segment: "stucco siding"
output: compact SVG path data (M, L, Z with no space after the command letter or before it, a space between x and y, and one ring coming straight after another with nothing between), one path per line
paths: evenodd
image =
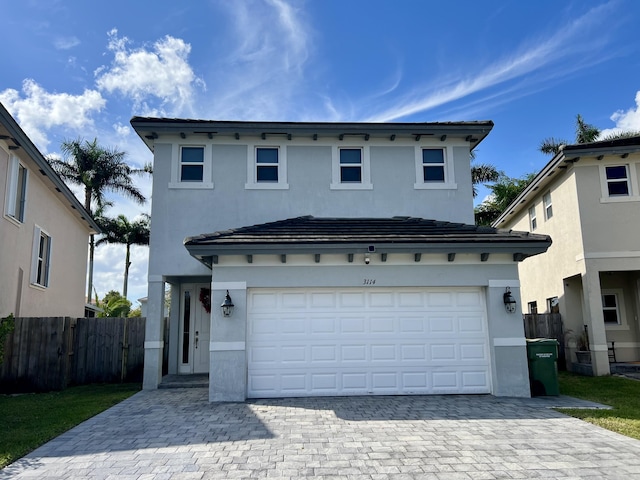
M393 146L379 140L360 143L369 149L372 189L332 189L332 142L323 139L313 143L292 140L284 143L262 142L267 146L279 145L286 150L288 187L281 189L248 189L248 155L252 155L252 145L261 145L261 139L250 139L234 144L227 140L208 140L210 154L205 161L210 162L211 177L205 178L205 182L213 182L213 188L176 188L171 179L176 172L178 145L189 145L188 141L176 136L172 143L155 143L152 217L153 233L150 246L150 275L205 275L209 272L180 247L185 237L306 215L321 217L377 217L410 216L465 223L473 223L469 146L448 145L455 187L416 189L416 143L398 142ZM438 140L432 144L422 142L419 146L446 146Z
M562 297L564 289L562 279L579 273L583 267L576 259L582 254L581 228L575 170L571 170L561 177L548 188L542 190L518 213L516 218L510 221L508 227L515 230L530 231L528 208L535 206L538 225L534 233L550 235L553 243L545 254L530 257L519 264L523 312L528 312L528 302L536 301L539 314L546 311L546 299L556 296ZM547 191L551 193L553 216L546 220L543 198Z

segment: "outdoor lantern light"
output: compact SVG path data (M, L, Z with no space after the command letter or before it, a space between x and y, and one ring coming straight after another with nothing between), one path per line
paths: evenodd
M503 300L505 307L506 311L509 313L515 313L516 309L516 302L515 298L511 295L510 287L507 287L505 292L503 295Z
M221 306L222 313L224 317L230 317L233 311L234 307L234 305L231 298L229 294L229 291L227 289L225 298Z

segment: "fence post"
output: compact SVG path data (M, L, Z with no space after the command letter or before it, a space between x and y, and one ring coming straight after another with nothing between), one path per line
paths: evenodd
M122 349L121 356L121 382L124 382L126 378L127 367L128 353L129 348L128 339L128 329L129 325L128 318L125 316L124 321L123 335L121 345Z

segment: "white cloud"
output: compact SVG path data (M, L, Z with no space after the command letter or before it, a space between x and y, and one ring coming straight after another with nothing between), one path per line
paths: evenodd
M421 86L401 99L392 99L392 106L369 116L368 121L384 122L396 120L420 112L432 109L490 89L498 85L519 80L516 92L509 88L504 91L519 96L529 94L532 89L539 90L542 83L548 83L607 60L613 54L604 52L608 41L606 35L593 35L594 28L601 28L601 22L612 14L613 4L609 3L595 7L569 23L555 28L555 33L540 36L504 58L460 79L451 79ZM484 101L497 99L494 91Z
M114 123L113 126L114 130L119 137L125 138L129 136L131 132L131 128L129 125L125 125L121 123Z
M637 91L635 98L635 106L625 111L623 110L619 110L612 114L610 118L616 125L616 127L611 129L606 129L601 132L600 137L603 138L609 135L621 132L629 131L633 131L637 132L640 131L640 91Z
M154 43L151 48L128 49L129 40L127 37L118 37L118 31L114 29L109 32L109 50L115 54L111 65L101 67L95 71L96 84L99 89L110 93L118 92L134 101L134 107L138 114L147 115L161 113L165 115L182 115L191 113L195 86L204 87L204 82L196 76L188 61L191 46L182 40L168 35ZM149 108L146 101L158 99L161 103L159 109Z
M230 19L231 32L225 32L221 48L230 52L213 66L216 70L225 73L213 79L212 92L212 105L207 109L218 118L237 119L272 120L285 117L290 120L292 110L299 116L300 103L294 100L300 96L309 94L304 81L305 68L310 54L310 37L312 29L300 10L284 0L252 0L244 2L218 2Z
M32 79L25 79L22 86L22 94L15 89L6 89L0 93L0 100L17 120L22 128L41 151L46 152L49 142L46 132L51 128L60 126L70 129L75 133L85 134L88 127L93 126L92 113L100 111L104 108L106 101L97 90L86 90L80 95L74 95L67 93L49 93Z
M54 47L59 50L68 50L80 44L80 40L74 36L69 37L59 37L54 40Z

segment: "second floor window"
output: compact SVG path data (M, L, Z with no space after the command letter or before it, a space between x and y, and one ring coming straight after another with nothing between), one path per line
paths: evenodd
M203 182L204 174L204 147L181 147L180 156L180 182Z
M549 220L553 216L553 212L551 196L550 192L547 192L543 197L543 201L545 217L545 220Z
M531 231L532 231L536 230L537 226L537 221L535 207L531 207L530 209L529 207L529 215L530 227Z
M628 170L626 165L619 166L608 166L605 168L606 176L607 190L609 196L629 196L630 192Z
M438 182L442 183L445 182L445 168L444 149L422 149L422 160L423 178L424 182Z
M278 182L279 156L279 152L278 148L256 148L256 180L258 183L263 182Z
M340 183L362 183L362 169L363 165L362 158L362 150L358 148L342 148L339 150L340 154Z
M10 164L9 175L7 179L6 202L6 206L5 213L11 218L20 222L24 222L25 214L25 209L27 190L28 171L24 165L22 165L16 157L11 157Z

